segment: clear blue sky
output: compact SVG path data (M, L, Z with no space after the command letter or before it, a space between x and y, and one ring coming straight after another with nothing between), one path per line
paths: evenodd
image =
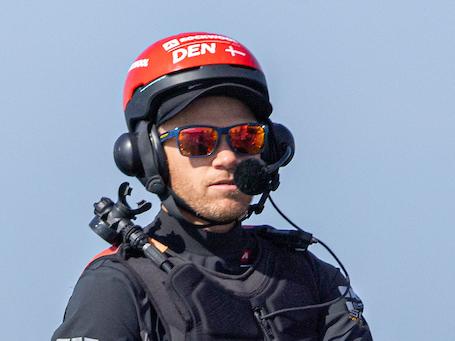
M375 340L396 341L455 340L453 305L455 226L455 1L406 0L230 1L18 1L5 2L0 10L1 140L0 184L2 189L0 219L2 230L0 295L2 340L47 340L60 321L75 282L89 259L107 245L88 228L94 202L102 196L115 196L118 184L127 179L116 169L111 155L113 142L126 129L121 107L121 93L126 72L135 56L156 39L180 32L200 30L227 34L246 44L258 58L266 73L275 110L272 118L290 126L296 138L297 150L293 162L282 171L282 185L273 197L290 217L330 245L348 267L355 291L363 298ZM149 222L158 206L157 200L143 190L136 180L132 178L133 200L150 199L155 209L139 222ZM251 222L288 226L270 207ZM324 251L316 247L312 251L329 260Z

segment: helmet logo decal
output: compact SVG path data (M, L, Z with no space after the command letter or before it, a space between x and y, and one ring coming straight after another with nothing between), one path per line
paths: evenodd
M141 67L148 67L149 63L149 59L140 59L133 62L128 71L128 72L134 69Z
M214 34L196 34L198 35L194 35L184 36L177 39L177 38L172 39L162 44L163 49L167 52L168 51L180 45L180 43L184 43L191 42L197 40L201 40L210 41L217 40L221 41L226 42L226 41L236 43L236 41L235 40L228 37Z
M203 55L207 53L216 54L216 43L203 43L201 44L197 43L188 46L177 49L172 52L173 60L173 64L180 62L186 58L197 57L195 56Z
M179 41L177 39L173 39L163 44L162 45L162 46L166 52L179 45L180 45Z
M236 50L231 46L233 45L229 46L229 48L226 48L225 51L231 53L231 57L232 55L233 57L237 54L242 55L240 56L244 56L247 54L241 51Z

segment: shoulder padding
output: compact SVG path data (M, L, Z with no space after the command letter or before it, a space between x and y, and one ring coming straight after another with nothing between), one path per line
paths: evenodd
M103 257L115 254L118 252L119 248L118 246L112 246L102 251L93 257L88 263L85 268L89 267L94 261Z

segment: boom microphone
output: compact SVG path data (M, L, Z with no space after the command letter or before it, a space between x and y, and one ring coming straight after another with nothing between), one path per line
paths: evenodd
M279 160L274 163L267 165L263 160L251 158L240 162L235 171L234 176L234 181L241 192L250 195L255 195L260 194L268 190L275 190L277 186L273 186L273 175L279 168L288 164L292 158L294 153L294 140L289 130L281 124L273 123L273 129L274 137L278 146Z
M271 180L271 175L267 171L267 167L264 161L259 159L250 158L240 162L236 169L234 173L234 181L239 190L244 193L250 195L254 195L259 194L263 192L267 189L269 184Z

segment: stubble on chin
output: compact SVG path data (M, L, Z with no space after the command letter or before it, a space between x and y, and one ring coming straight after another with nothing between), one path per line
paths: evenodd
M223 221L234 220L243 216L247 211L252 198L252 197L243 193L238 190L221 194L214 194L197 190L188 184L174 184L176 185L174 189L175 193L181 198L197 213L209 219Z

